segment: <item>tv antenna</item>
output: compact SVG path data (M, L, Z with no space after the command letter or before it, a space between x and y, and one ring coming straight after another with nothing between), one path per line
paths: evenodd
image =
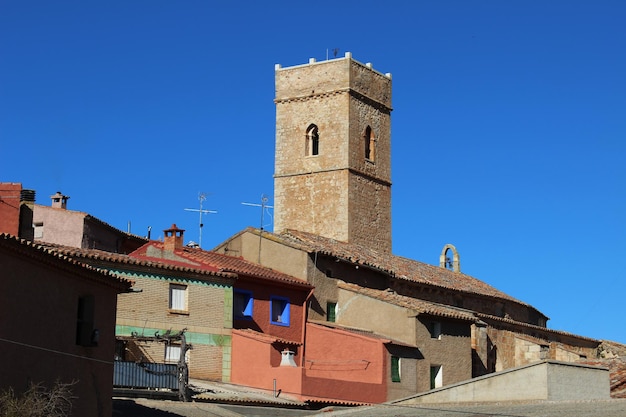
M267 206L268 198L265 194L261 194L261 204L250 203L242 202L243 205L251 206L256 207L261 207L261 218L259 238L258 255L258 264L261 264L261 253L262 235L264 227L264 214L266 210L269 216L271 217L269 210L271 207L273 210L273 206Z
M198 244L201 249L202 247L202 230L203 226L202 218L203 214L216 214L218 211L202 209L203 203L207 197L206 193L199 192L198 195L199 205L199 209L195 209L187 208L183 209L186 211L197 212L199 213L199 242Z
M268 216L272 217L270 211L269 213L269 209L273 209L273 206L266 205L269 199L266 195L262 194L261 197L261 204L259 204L243 202L240 204L244 205L256 207L261 207L261 219L260 228L262 232L264 228L264 215L267 210L267 212Z

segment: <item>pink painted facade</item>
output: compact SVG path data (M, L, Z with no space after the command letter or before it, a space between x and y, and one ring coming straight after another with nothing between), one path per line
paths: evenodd
M403 368L408 376L415 369L419 352L416 348L400 344L377 336L338 328L328 325L313 323L306 323L306 338L304 346L291 346L284 340L247 329L233 330L233 366L232 381L237 384L250 386L271 391L275 389L282 395L289 395L307 402L352 403L380 403L416 392L415 380L411 378L405 378L401 381L392 381L391 362L393 356L401 357ZM295 366L281 366L282 350L291 349L296 352L295 359Z
M327 327L312 323L307 323L306 353L303 380L303 396L311 400L337 400L370 403L381 403L387 401L387 385L389 381L388 358L389 354L384 345L390 341L366 336L343 330Z
M280 366L282 357L282 349L296 349L301 353L301 346L291 344L276 338L250 331L234 329L232 333L232 383L273 391L275 387L284 394L300 398L302 393L302 381L303 368L299 366Z

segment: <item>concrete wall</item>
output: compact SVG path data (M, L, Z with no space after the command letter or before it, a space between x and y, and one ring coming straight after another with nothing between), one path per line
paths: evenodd
M429 403L472 402L515 401L545 400L552 401L610 399L609 373L608 369L554 361L544 361L537 363L484 376L438 389L416 396L394 402L403 405Z

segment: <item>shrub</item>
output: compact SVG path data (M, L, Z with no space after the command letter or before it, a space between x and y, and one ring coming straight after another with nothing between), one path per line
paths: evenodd
M48 390L42 383L32 383L27 391L20 395L15 393L14 389L11 387L0 393L0 417L65 417L69 415L71 411L73 398L71 389L75 382L69 383L62 383L58 381Z

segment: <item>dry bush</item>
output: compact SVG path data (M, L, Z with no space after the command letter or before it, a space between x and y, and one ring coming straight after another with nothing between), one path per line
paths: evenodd
M52 388L48 389L40 383L32 383L27 391L20 395L16 395L12 387L0 393L0 417L66 417L71 413L73 396L71 388L77 382L67 383L63 383L56 381Z

